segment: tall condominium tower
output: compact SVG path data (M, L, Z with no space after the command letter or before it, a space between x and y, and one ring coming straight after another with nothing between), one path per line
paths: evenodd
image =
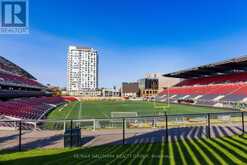
M91 92L95 91L98 87L98 54L96 50L92 48L73 46L69 46L68 50L67 63L67 91L68 91L70 95L85 95L86 92Z

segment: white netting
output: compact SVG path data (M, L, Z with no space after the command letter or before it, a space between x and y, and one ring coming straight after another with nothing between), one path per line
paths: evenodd
M137 117L138 115L138 113L136 112L111 112L111 117L113 118L128 117Z

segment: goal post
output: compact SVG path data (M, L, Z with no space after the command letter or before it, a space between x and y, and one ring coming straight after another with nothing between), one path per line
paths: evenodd
M73 121L75 125L75 126L83 129L95 130L96 128L96 120L94 119L81 119L77 120L73 120Z
M169 104L165 105L166 104L162 103L154 101L153 106L155 109L161 109L165 110L171 106Z
M155 99L153 103L154 108L158 109L162 109L165 110L170 107L170 95L169 86L167 89L167 93L161 96L160 97L159 99ZM165 104L166 103L168 104Z
M111 118L122 118L127 117L125 118L132 117L137 117L138 115L138 113L136 112L111 112Z

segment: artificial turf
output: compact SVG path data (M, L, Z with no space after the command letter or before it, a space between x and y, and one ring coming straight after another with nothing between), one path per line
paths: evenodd
M75 148L71 149L67 148L63 149L39 149L27 151L11 153L6 153L2 152L0 158L0 164L12 165L47 164L88 164L86 165L95 164L140 164L160 164L179 164L191 165L196 164L239 164L237 165L246 164L247 160L247 135L243 136L235 136L209 139L207 138L184 140L177 140L168 144L165 142L161 143L147 144L116 145L110 145L88 148Z
M175 114L198 113L205 113L222 112L229 111L229 110L217 108L203 107L187 105L171 104L167 109L167 104L160 102L158 106L152 102L138 101L124 101L108 100L106 101L81 101L81 104L79 101L68 103L67 106L62 105L58 107L48 114L48 119L72 119L95 118L108 118L111 116L111 112L137 112L139 116L154 115L158 115L161 113L167 112L167 114ZM166 107L165 109L161 106Z

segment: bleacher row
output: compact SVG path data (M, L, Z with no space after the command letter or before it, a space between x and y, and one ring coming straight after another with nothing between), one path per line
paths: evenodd
M45 92L43 91L33 91L17 90L0 90L0 97L3 98L11 98L26 97L32 97L41 96L45 94Z
M159 94L160 98L162 96L167 96L169 92L169 94L171 99L175 100L176 99L184 99L189 100L187 99L198 100L210 100L219 102L220 101L244 101L245 98L247 98L247 84L245 83L240 83L238 84L224 84L210 85L204 86L176 87L164 90Z
M247 102L247 73L237 73L235 74L227 75L223 76L223 75L218 76L206 77L201 78L184 80L173 87L168 89L163 90L157 97L156 100L159 101L164 102L168 100L168 94L170 102L174 102L187 101L188 103L201 104L199 105L221 106L226 103L228 104L230 103Z
M39 119L46 113L51 109L56 106L65 102L65 99L61 97L41 97L39 98L34 98L18 99L2 102L0 102L0 116L4 117L3 116L11 118L24 119L38 120Z
M170 94L190 95L237 95L246 96L247 98L247 84L245 83L239 83L237 84L219 84L215 85L199 86L194 86L178 87L170 88L169 91ZM168 93L168 89L165 90L160 93L160 94L164 94Z
M66 101L77 101L79 100L75 97L71 96L63 96L63 99Z
M42 85L36 81L31 79L29 79L25 77L9 74L1 72L0 73L0 83L11 84L26 85L40 87L42 87Z
M229 83L246 82L247 82L247 73L245 72L241 72L243 73L237 73L226 75L222 75L207 77L198 78L185 80L177 84L176 86L185 86L202 85L219 84Z

